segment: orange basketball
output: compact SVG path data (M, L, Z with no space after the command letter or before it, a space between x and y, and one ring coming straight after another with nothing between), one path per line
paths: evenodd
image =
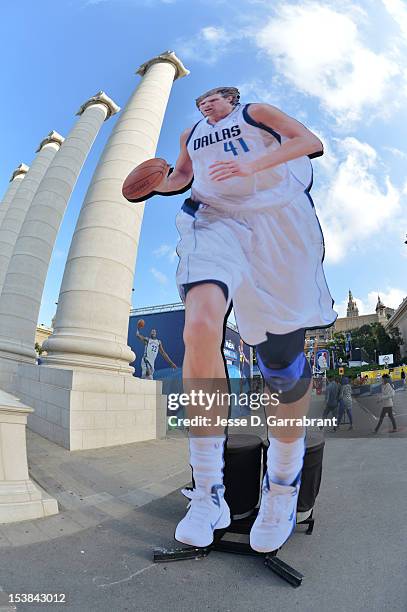
M137 323L137 328L141 329L142 328L145 326L145 321L142 319L140 319Z
M140 202L150 197L154 194L154 190L168 173L170 166L163 158L154 158L146 161L137 166L127 177L123 183L122 192L123 196L130 202Z

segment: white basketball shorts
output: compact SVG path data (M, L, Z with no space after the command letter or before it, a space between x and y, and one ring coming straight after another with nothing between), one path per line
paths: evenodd
M180 259L177 271L177 282L181 299L186 300L183 285L209 279L220 281L228 287L228 308L232 299L236 320L241 337L248 345L256 345L267 340L266 332L284 334L300 329L320 328L332 325L337 317L323 271L324 244L322 233L311 198L308 193L302 193L290 203L281 207L247 212L225 213L201 203L198 210L186 212L186 207L177 214L176 223L180 236L177 251Z

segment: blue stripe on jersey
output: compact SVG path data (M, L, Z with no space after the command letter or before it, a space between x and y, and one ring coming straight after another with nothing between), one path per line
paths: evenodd
M271 128L267 126L262 123L256 121L249 115L248 110L250 104L246 104L243 109L243 116L246 122L251 125L255 127L257 127L266 131L273 135L280 144L281 144L281 135Z
M196 123L191 130L191 131L186 141L185 146L189 146L188 145L193 134L195 130L199 124L202 120L202 119Z

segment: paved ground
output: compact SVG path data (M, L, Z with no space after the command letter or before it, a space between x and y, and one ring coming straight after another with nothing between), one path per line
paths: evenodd
M361 438L328 438L325 450L322 485L317 504L317 520L312 537L298 531L279 555L305 575L302 587L295 590L263 567L259 559L213 553L205 560L153 565L152 552L155 547L174 545L172 537L175 524L184 511L185 500L176 489L189 481L186 439L177 436L164 440L99 450L70 453L31 433L28 438L29 463L32 477L59 500L61 512L55 517L0 527L0 610L42 610L46 608L79 611L118 611L133 610L144 612L163 610L260 611L352 611L407 611L406 561L405 546L407 535L407 459L405 434L388 435L388 425L384 423L381 435ZM9 593L66 593L66 604L9 604ZM396 413L406 412L407 393L397 393Z

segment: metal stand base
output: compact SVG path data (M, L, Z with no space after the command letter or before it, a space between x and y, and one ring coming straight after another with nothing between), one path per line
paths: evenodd
M215 531L214 541L210 546L203 548L189 546L171 549L157 549L154 551L153 562L158 563L191 559L199 559L207 557L212 551L223 552L235 554L246 555L263 558L265 566L294 587L301 586L303 575L292 567L277 557L278 549L268 553L259 553L253 550L248 543L240 542L224 539L225 534L237 534L248 535L255 519L257 514L257 509L249 517L238 520L233 520L231 524L228 528ZM312 534L314 523L313 512L309 517L298 525L309 525L305 534Z

